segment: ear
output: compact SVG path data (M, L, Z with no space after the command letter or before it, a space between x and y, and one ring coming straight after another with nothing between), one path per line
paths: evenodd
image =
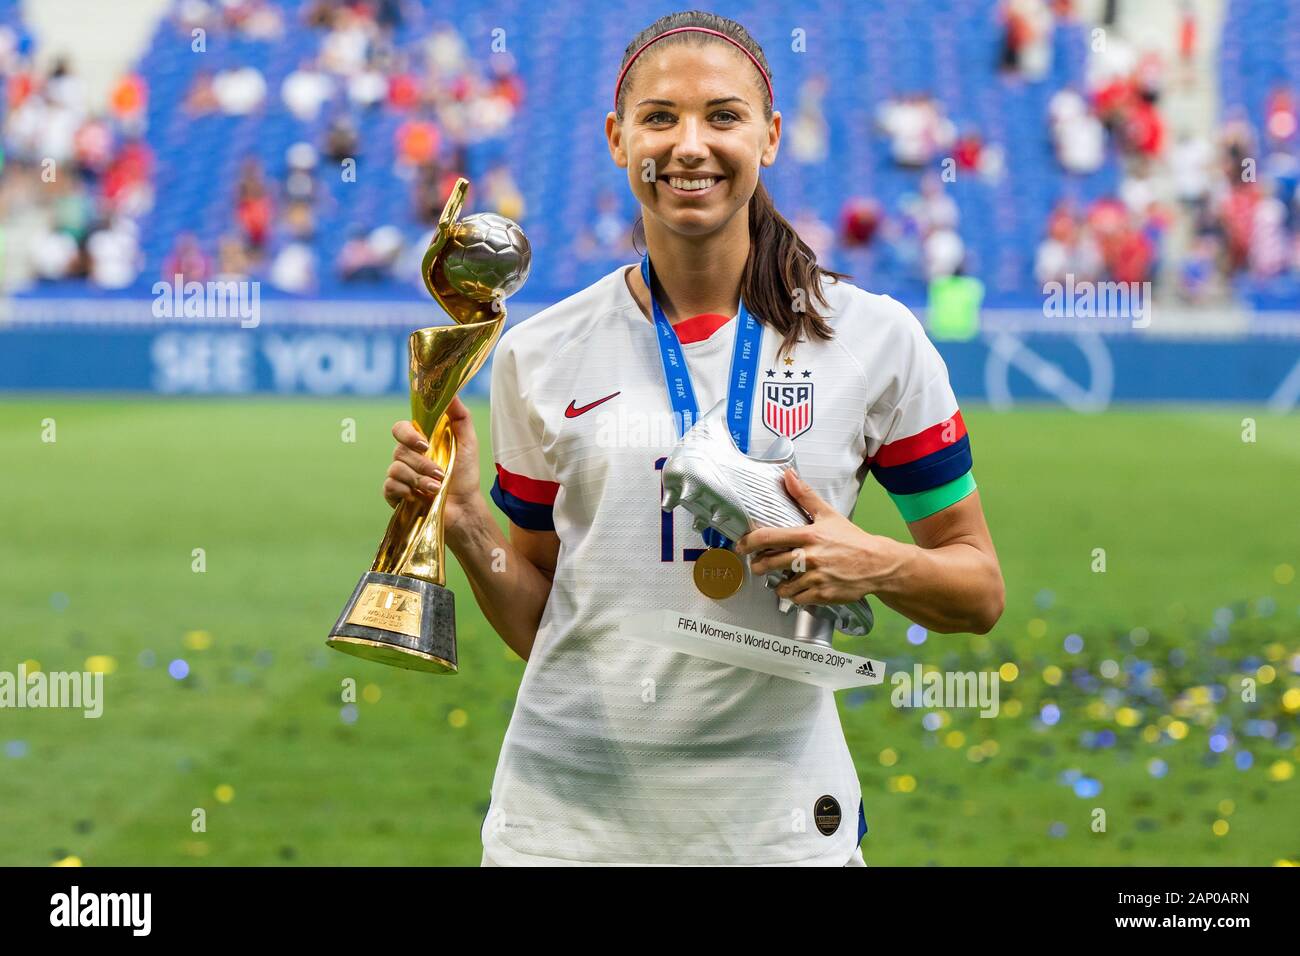
M619 168L627 168L628 164L627 154L622 144L621 126L614 111L610 111L607 115L605 122L605 131L607 138L607 144L612 158Z
M775 162L779 148L782 125L782 116L779 111L774 113L768 128L767 142L759 160L763 166L771 166Z

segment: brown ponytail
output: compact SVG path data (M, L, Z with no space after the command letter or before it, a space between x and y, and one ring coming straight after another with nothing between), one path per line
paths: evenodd
M817 307L829 306L821 284L826 275L837 281L852 276L818 266L815 254L776 208L760 177L748 207L750 251L741 279L740 295L747 308L766 325L782 334L781 351L787 352L797 340L830 340L834 332ZM665 15L638 34L626 48L620 68L621 74L632 54L653 38L673 29L694 26L722 32L752 54L770 80L771 72L762 49L743 26L733 20L708 12L692 11ZM687 32L662 39L656 45L723 43L727 41L699 32ZM619 89L614 111L620 123L624 116L625 93L638 66L634 64ZM765 82L760 84L764 118L770 121L774 108Z

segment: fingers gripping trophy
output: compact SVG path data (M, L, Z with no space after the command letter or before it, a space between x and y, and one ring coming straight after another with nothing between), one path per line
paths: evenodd
M346 653L404 668L435 673L455 673L458 667L453 593L446 587L442 514L458 451L447 410L458 392L483 365L507 322L504 301L524 284L531 266L531 245L516 222L487 212L459 219L470 184L463 177L454 186L421 264L425 287L454 323L414 331L408 340L412 419L428 442L427 456L443 469L446 479L432 500L405 500L396 508L370 570L363 574L332 630L326 644Z

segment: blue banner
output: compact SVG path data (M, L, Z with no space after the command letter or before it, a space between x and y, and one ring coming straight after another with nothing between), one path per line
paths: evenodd
M288 395L403 395L407 393L407 330L395 326L264 324L255 329L182 323L138 326L18 325L0 328L0 391L134 392L173 395L283 394ZM1098 411L1113 402L1183 401L1267 403L1278 411L1294 408L1300 398L1300 339L1279 337L1180 339L1052 333L998 333L971 342L938 342L958 398L1006 407L1026 402L1059 404L1081 411ZM491 377L486 365L461 393L484 397Z

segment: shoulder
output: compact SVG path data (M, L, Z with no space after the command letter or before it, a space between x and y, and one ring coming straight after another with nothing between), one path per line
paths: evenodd
M909 338L919 334L924 335L924 330L918 318L908 306L888 295L871 293L846 280L835 280L831 277L823 277L822 289L829 306L829 319L836 331L850 339L865 337L878 338L882 336Z
M829 305L827 318L835 333L833 342L850 354L866 373L927 361L932 353L937 354L922 324L911 308L889 295L872 293L844 280L835 281L826 276L823 281L823 291Z
M495 350L495 356L516 355L522 363L534 358L549 359L571 342L586 340L597 326L607 321L611 314L622 310L632 303L623 278L623 265L591 285L510 325L503 334Z

